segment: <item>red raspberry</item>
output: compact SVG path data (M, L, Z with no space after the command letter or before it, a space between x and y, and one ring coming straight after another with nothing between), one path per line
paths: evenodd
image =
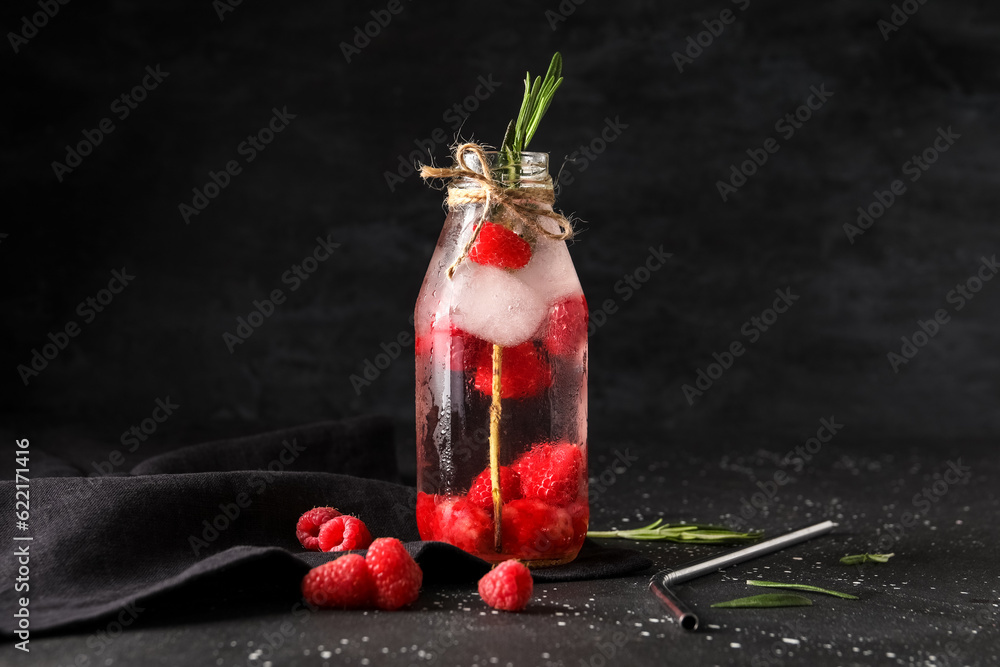
M327 521L342 515L339 511L331 507L317 507L308 511L301 516L297 523L296 532L297 537L303 547L309 550L320 551L317 538L321 528Z
M493 508L491 469L487 467L474 481L467 495L468 499L473 505L492 512ZM501 496L503 502L521 498L520 483L520 475L509 467L501 466L499 472Z
M452 497L440 500L438 504L437 524L439 528L437 539L447 542L469 553L480 555L492 550L494 543L494 531L493 522L488 512L475 505L466 497Z
M479 264L497 267L503 269L521 269L531 260L532 252L530 244L511 230L501 225L485 221L477 239L468 253L469 259Z
M480 579L478 586L479 593L485 603L496 609L507 611L520 611L525 608L532 595L533 589L533 580L528 568L521 562L514 560L507 560L498 565Z
M439 530L437 516L436 495L419 492L417 496L416 511L416 517L418 529L421 539L427 541L434 541L440 539L438 534Z
M369 607L374 599L375 587L364 558L357 554L348 554L310 570L302 580L301 588L304 598L310 605L331 608L355 609Z
M574 531L571 517L567 510L549 505L538 499L522 499L510 502L503 507L502 516L502 541L504 550L518 558L529 559L553 558L564 556L574 543Z
M545 443L535 445L531 450L521 455L511 466L521 477L521 493L524 498L537 498L555 506L566 507L580 495L584 462L581 448L571 443Z
M455 327L446 318L441 321L432 321L430 328L427 332L417 336L415 340L415 352L417 359L434 351L440 355L443 351L447 351L449 355L450 370L475 370L483 363L491 363L492 348L486 341Z
M422 571L399 540L394 538L379 538L374 541L369 548L365 559L375 587L375 604L379 609L394 610L412 603L417 600L422 582Z
M320 531L317 539L320 550L324 552L336 552L367 548L372 542L371 534L364 523L358 518L351 516L338 516L325 523Z
M588 309L585 297L581 295L567 298L555 304L550 311L545 341L546 347L550 354L562 355L574 353L586 342L588 327Z
M501 398L506 399L521 399L535 395L552 384L551 368L532 341L517 346L503 348L501 371ZM492 349L490 355L486 356L477 371L475 379L475 388L487 396L492 396Z
M485 340L459 329L453 327L450 345L450 369L467 371L474 370L485 363L492 363L492 346Z

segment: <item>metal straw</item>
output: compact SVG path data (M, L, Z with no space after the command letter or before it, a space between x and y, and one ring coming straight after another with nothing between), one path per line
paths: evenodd
M691 630L697 629L699 622L698 616L685 606L668 587L673 584L684 582L763 555L768 554L829 532L838 524L828 520L797 530L718 556L711 556L696 560L678 569L666 570L656 574L650 582L650 589L684 629Z

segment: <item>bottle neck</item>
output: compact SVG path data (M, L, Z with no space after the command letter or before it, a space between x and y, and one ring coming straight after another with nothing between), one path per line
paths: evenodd
M496 151L486 151L484 154L493 180L507 187L524 188L553 188L553 182L548 170L549 157L547 153L531 152L521 152L514 163L507 163L504 155ZM466 167L480 174L484 173L482 164L475 154L467 154L462 157ZM452 186L464 189L474 189L482 186L475 179L459 178L452 181Z

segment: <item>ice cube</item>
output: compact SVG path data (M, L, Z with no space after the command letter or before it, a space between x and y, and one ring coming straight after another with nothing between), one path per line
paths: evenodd
M547 313L547 303L535 292L513 274L502 269L478 264L465 259L456 269L453 280L452 320L456 327L493 343L503 346L514 346L529 340L539 328Z
M515 273L519 280L531 288L545 304L550 305L568 296L583 293L568 250L564 241L558 241L542 237L536 242L531 259L527 265Z

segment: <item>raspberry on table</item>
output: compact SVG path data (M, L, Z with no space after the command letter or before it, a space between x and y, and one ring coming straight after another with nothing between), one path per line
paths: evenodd
M379 538L374 541L369 548L365 559L375 587L375 604L379 609L394 610L412 603L417 600L422 582L422 571L399 540L394 538Z
M470 260L479 264L514 270L522 268L530 261L532 254L531 246L527 241L511 230L499 224L485 221L480 231L476 241L472 246L468 255Z
M317 540L319 549L324 552L336 552L367 548L372 543L372 536L364 523L356 517L341 515L330 520L324 524L320 530Z
M486 467L476 478L471 486L467 496L469 500L473 505L492 512L493 508L491 469ZM500 466L499 474L501 497L503 502L521 498L520 477L518 473L508 466Z
M561 355L575 352L586 341L589 321L588 309L585 297L581 295L576 295L562 300L555 304L550 311L545 340L545 345L550 354Z
M374 601L375 587L364 558L357 554L347 554L337 559L314 568L307 573L301 582L301 589L306 602L313 606L326 608L357 609L370 607Z
M521 482L521 495L525 498L537 498L555 506L564 507L576 500L581 491L583 464L583 454L581 448L571 443L540 443L519 457L511 466L519 475Z
M480 579L478 586L479 594L488 605L498 610L511 611L520 611L524 609L532 596L533 588L533 582L529 569L522 563L515 560L507 560L498 565Z
M309 550L319 551L318 536L323 525L328 521L342 514L333 507L316 507L306 512L299 518L296 528L296 535L303 547Z
M520 399L530 397L551 386L552 382L551 368L532 340L516 346L503 348L501 367L501 399ZM491 351L490 355L485 355L476 373L475 382L476 389L488 396L492 395L493 372Z

